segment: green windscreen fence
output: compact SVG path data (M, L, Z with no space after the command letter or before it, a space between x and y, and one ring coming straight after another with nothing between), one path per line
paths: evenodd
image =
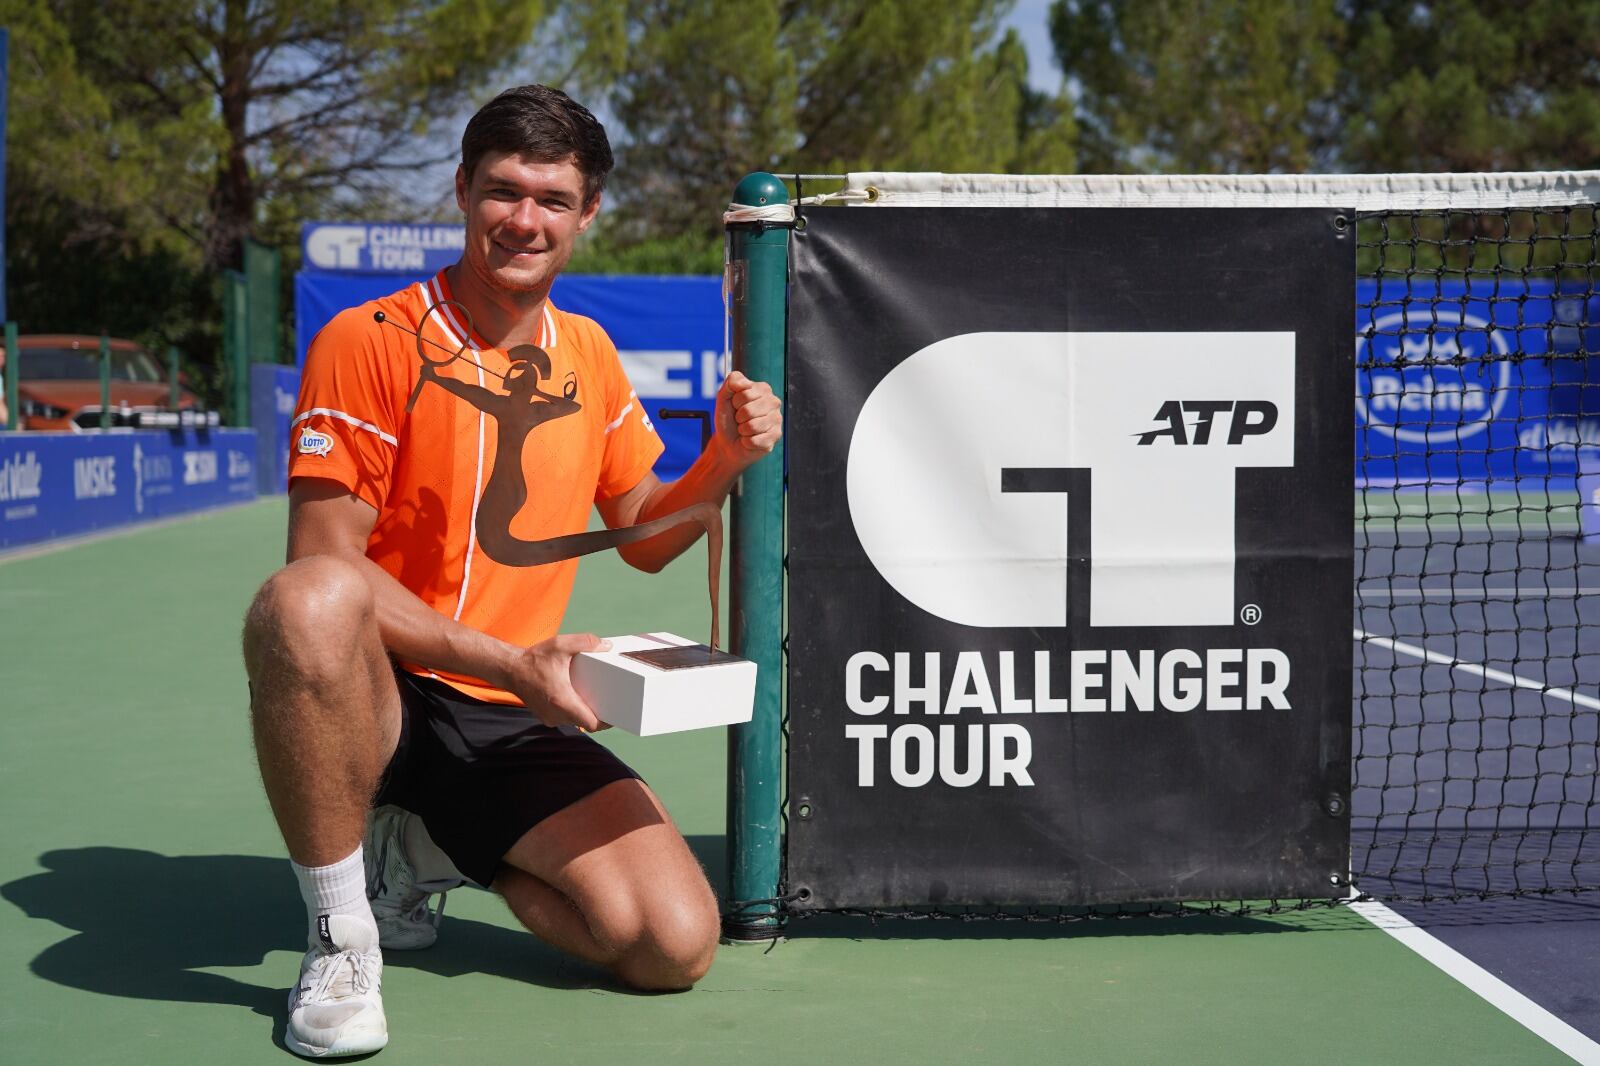
M229 423L235 425L248 425L250 408L250 363L277 363L283 361L279 296L281 252L253 240L246 240L244 250L244 271L225 271L223 290L225 375L228 393Z

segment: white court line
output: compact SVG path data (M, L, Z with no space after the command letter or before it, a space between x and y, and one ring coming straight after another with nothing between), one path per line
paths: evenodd
M1583 695L1566 688L1548 685L1542 682L1453 657L1418 646L1370 634L1360 629L1354 629L1355 639L1372 643L1385 648L1481 677L1517 687L1532 690L1567 701L1577 706L1600 710L1600 699Z
M1349 907L1525 1028L1583 1066L1600 1066L1600 1045L1467 957L1381 903L1369 901L1349 903Z
M1600 1066L1600 1045L1437 938L1379 902L1351 902L1351 908L1499 1010L1583 1066ZM1394 651L1496 681L1541 692L1582 706L1600 709L1600 700L1440 653L1415 645L1382 637L1355 628L1353 637Z
M1575 598L1590 595L1600 595L1600 587L1557 587L1517 586L1513 587L1465 588L1435 587L1357 589L1357 595L1362 598L1427 598L1436 597L1452 599L1507 599L1515 597L1546 598Z

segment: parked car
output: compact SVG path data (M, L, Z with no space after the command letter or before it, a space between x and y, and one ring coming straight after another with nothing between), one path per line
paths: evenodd
M33 335L20 337L18 358L6 358L6 373L18 373L18 406L24 430L92 430L101 427L101 392L98 337L75 335ZM217 423L216 414L202 411L197 396L181 386L176 411L172 408L169 383L164 367L138 344L126 339L110 339L110 425L114 427L158 427Z

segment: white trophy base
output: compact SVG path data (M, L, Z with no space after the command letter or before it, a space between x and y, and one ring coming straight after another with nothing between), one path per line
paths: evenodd
M713 664L667 670L629 657L623 653L693 646L698 643L666 632L612 637L610 651L578 654L570 664L573 686L602 721L642 737L751 721L757 670L754 662L729 656Z

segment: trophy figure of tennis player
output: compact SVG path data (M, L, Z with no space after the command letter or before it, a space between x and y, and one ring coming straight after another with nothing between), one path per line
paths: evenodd
M376 312L374 319L412 334L421 364L418 379L406 405L409 413L430 381L494 419L497 437L495 460L474 520L477 543L491 559L508 566L534 566L571 559L647 539L679 525L694 523L706 530L708 545L708 585L711 608L711 637L706 645L672 643L656 638L640 638L657 646L618 649L617 654L661 671L727 664L754 665L719 649L719 595L723 535L720 511L709 503L696 504L646 523L530 541L517 538L511 531L512 521L538 487L526 481L521 465L524 443L542 424L578 413L582 409L577 378L570 373L557 391L545 385L553 375L549 354L533 344L518 345L507 352L511 365L505 374L489 369L472 356L466 343L452 350ZM440 373L458 359L502 380L503 391L498 392ZM442 301L428 307L423 322L442 306L449 306L472 327L470 311L457 301ZM742 716L732 720L748 720L748 703Z

